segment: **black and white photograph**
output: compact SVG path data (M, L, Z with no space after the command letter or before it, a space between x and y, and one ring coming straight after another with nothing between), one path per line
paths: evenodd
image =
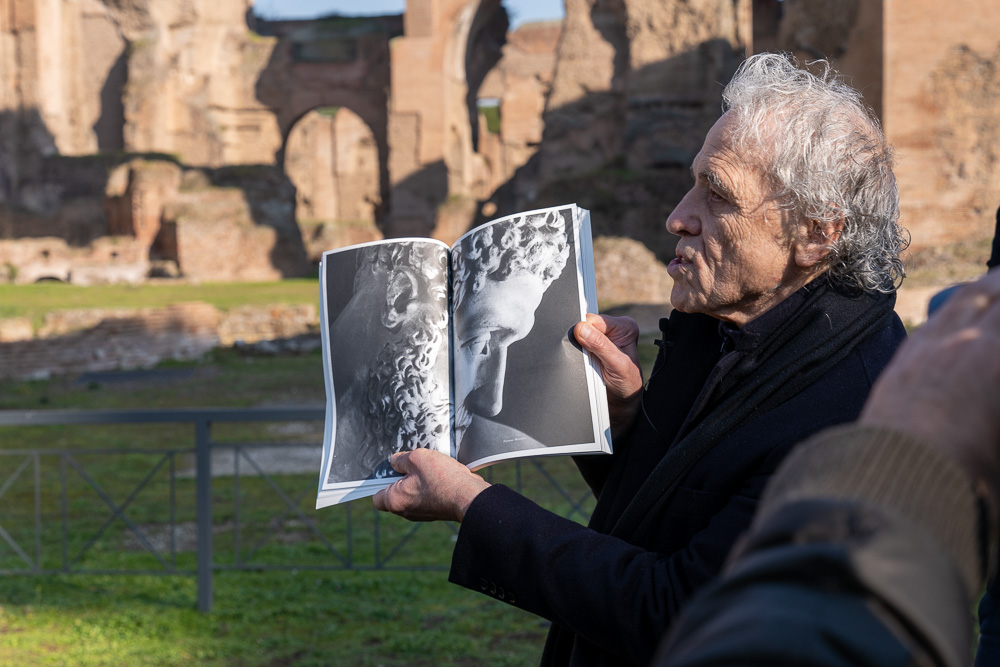
M409 238L375 242L324 252L320 272L321 325L328 401L317 508L375 494L401 476L388 464L391 454L421 448L435 448L473 469L516 457L611 451L605 389L597 364L577 345L570 332L589 310L596 310L596 291L588 212L573 205L514 214L485 224L461 236L452 248L437 240Z
M485 459L516 451L527 452L541 448L595 442L595 437L587 377L587 361L567 333L582 316L584 297L578 269L573 206L516 215L477 229L459 239L452 251L455 440L458 460L474 467Z
M325 313L329 343L328 387L332 386L332 445L326 468L325 485L396 477L386 462L391 453L425 447L450 452L449 412L447 248L438 242L411 240L400 242L379 242L324 255Z

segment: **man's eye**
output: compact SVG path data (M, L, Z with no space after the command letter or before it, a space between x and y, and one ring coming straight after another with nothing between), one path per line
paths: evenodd
M714 189L710 188L709 191L709 200L714 203L721 203L726 201L725 197L720 194Z
M489 352L489 348L490 336L486 335L487 336L479 336L468 341L462 346L472 354L486 356Z

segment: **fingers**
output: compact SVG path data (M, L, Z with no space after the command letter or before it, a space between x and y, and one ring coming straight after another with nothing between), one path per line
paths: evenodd
M580 344L600 361L605 373L618 378L630 378L637 375L641 386L641 374L638 363L637 344L639 332L637 323L630 318L617 318L592 314L587 314L587 319L574 326L574 334Z
M386 512L390 511L388 507L388 497L387 499L388 490L396 483L394 483L388 487L382 488L375 493L372 500L374 505L377 510Z
M397 514L402 514L406 511L405 496L405 490L401 485L408 477L403 477L387 487L378 491L373 498L374 507L380 511L385 511ZM390 466L397 472L408 475L412 467L409 458L411 452L394 452L388 459Z
M388 488L382 488L373 497L373 503L376 509L384 512L389 511L386 497L388 492Z
M875 384L860 418L861 423L885 426L916 436L949 455L962 464L973 479L982 480L994 488L994 498L1000 498L1000 270L955 292L944 306L902 346Z
M405 472L401 468L408 467L408 452L397 452L389 457L390 465L398 472L404 472L405 476L398 479L387 487L378 491L373 498L373 504L377 510L388 512L402 516L407 517L412 513L415 503L415 494L419 493L418 489L420 482L418 478Z
M575 325L574 334L582 347L588 351L600 363L603 378L607 391L612 437L616 437L622 433L632 424L638 412L642 386L642 373L639 363L637 345L639 330L634 320L626 317L620 318L591 314L586 314L586 320Z
M584 321L576 324L574 328L574 335L578 342L585 348L592 353L599 354L610 342L604 334L604 332L596 327L594 322L589 321ZM588 320L590 316L588 313Z
M409 465L408 456L409 452L395 452L389 456L389 464L395 471L400 473L405 474L409 471Z
M415 450L393 454L390 458L390 465L397 471L405 475L386 488L377 492L372 500L376 509L393 513L412 521L451 520L461 522L472 500L489 485L482 477L471 472L463 465L441 452L419 448Z
M588 313L585 320L577 325L579 332L589 340L595 340L588 326L602 334L615 345L620 348L636 344L639 336L639 329L637 323L630 317L617 317Z
M941 308L917 334L922 335L946 334L966 327L986 324L983 317L995 323L996 307L1000 301L1000 271L992 271L983 278L956 291Z
M373 498L373 504L377 510L388 512L402 516L406 516L408 509L407 494L402 483L406 480L406 477L395 482L389 486L377 492Z

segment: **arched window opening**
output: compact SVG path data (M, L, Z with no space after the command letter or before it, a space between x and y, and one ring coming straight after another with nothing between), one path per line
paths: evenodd
M357 114L345 107L328 106L310 110L293 127L286 142L284 170L296 188L296 215L310 258L314 260L325 250L382 238L376 224L376 217L382 204L378 149L372 130Z

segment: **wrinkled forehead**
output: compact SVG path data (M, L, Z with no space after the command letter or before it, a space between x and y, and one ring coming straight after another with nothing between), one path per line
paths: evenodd
M691 165L692 176L697 180L702 178L734 196L747 189L764 196L777 190L774 182L769 176L771 166L767 150L758 146L752 141L741 142L738 135L737 119L728 111L713 126L706 135L702 148Z
M713 126L706 137L706 145L710 142L721 150L726 151L736 163L743 168L765 175L771 172L777 145L777 134L780 130L780 118L770 112L752 116L742 115L736 110L729 110L720 117Z

